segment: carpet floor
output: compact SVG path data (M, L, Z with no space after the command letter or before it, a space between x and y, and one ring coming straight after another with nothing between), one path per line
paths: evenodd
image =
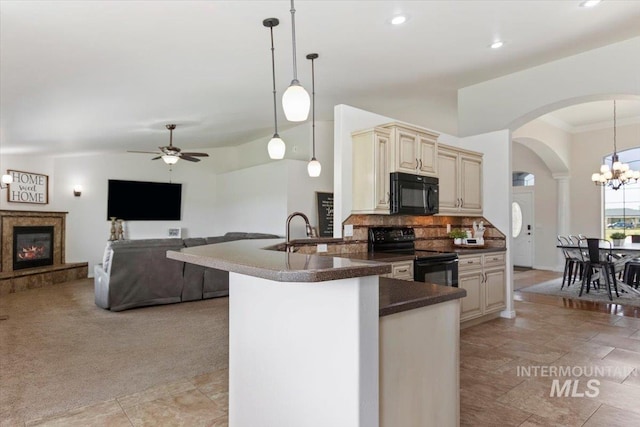
M228 367L228 297L192 302L135 309L116 313L101 309L94 304L93 282L90 278L47 288L36 289L2 296L0 300L0 315L8 315L8 319L0 321L0 420L40 418L74 408L141 391L152 386Z
M599 289L591 289L589 293L583 292L583 296L579 296L580 287L580 283L577 282L569 286L565 286L561 291L562 280L562 276L545 282L518 289L518 291L523 292L551 295L564 297L570 299L601 302L610 302L606 288L601 286ZM620 297L616 297L613 293L613 302L622 305L627 305L636 307L640 307L640 296L632 293L624 293L620 292Z

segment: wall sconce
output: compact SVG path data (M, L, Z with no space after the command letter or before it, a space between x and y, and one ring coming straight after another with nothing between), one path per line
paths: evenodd
M12 176L8 174L3 174L1 180L0 185L0 189L4 189L9 187L7 186L13 182L13 180Z
M73 188L73 193L75 197L80 197L82 192L82 186L80 185L75 185Z

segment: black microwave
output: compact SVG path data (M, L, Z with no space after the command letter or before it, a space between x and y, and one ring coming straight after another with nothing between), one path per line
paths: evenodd
M439 209L438 178L396 172L390 174L390 214L418 215L430 215L437 214Z

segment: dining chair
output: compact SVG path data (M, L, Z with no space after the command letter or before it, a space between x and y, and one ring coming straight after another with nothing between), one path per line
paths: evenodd
M565 260L565 265L563 275L563 279L561 287L561 291L565 285L569 286L576 281L579 276L582 280L584 269L585 261L579 249L562 249ZM567 237L559 235L557 237L560 246L572 246L575 244Z
M592 281L599 286L601 280L603 280L610 300L613 300L611 287L613 286L617 297L619 296L615 274L615 266L613 262L612 246L610 241L596 238L586 238L586 248L583 239L579 242L581 249L586 249L587 259L579 296L582 296L585 286L588 294ZM594 273L599 275L594 279Z

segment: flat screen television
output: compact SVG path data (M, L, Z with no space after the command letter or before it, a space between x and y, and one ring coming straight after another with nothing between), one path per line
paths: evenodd
M108 197L107 220L113 217L120 219L132 221L139 220L155 221L168 220L181 220L181 202L182 184L154 182L115 180L108 180Z

